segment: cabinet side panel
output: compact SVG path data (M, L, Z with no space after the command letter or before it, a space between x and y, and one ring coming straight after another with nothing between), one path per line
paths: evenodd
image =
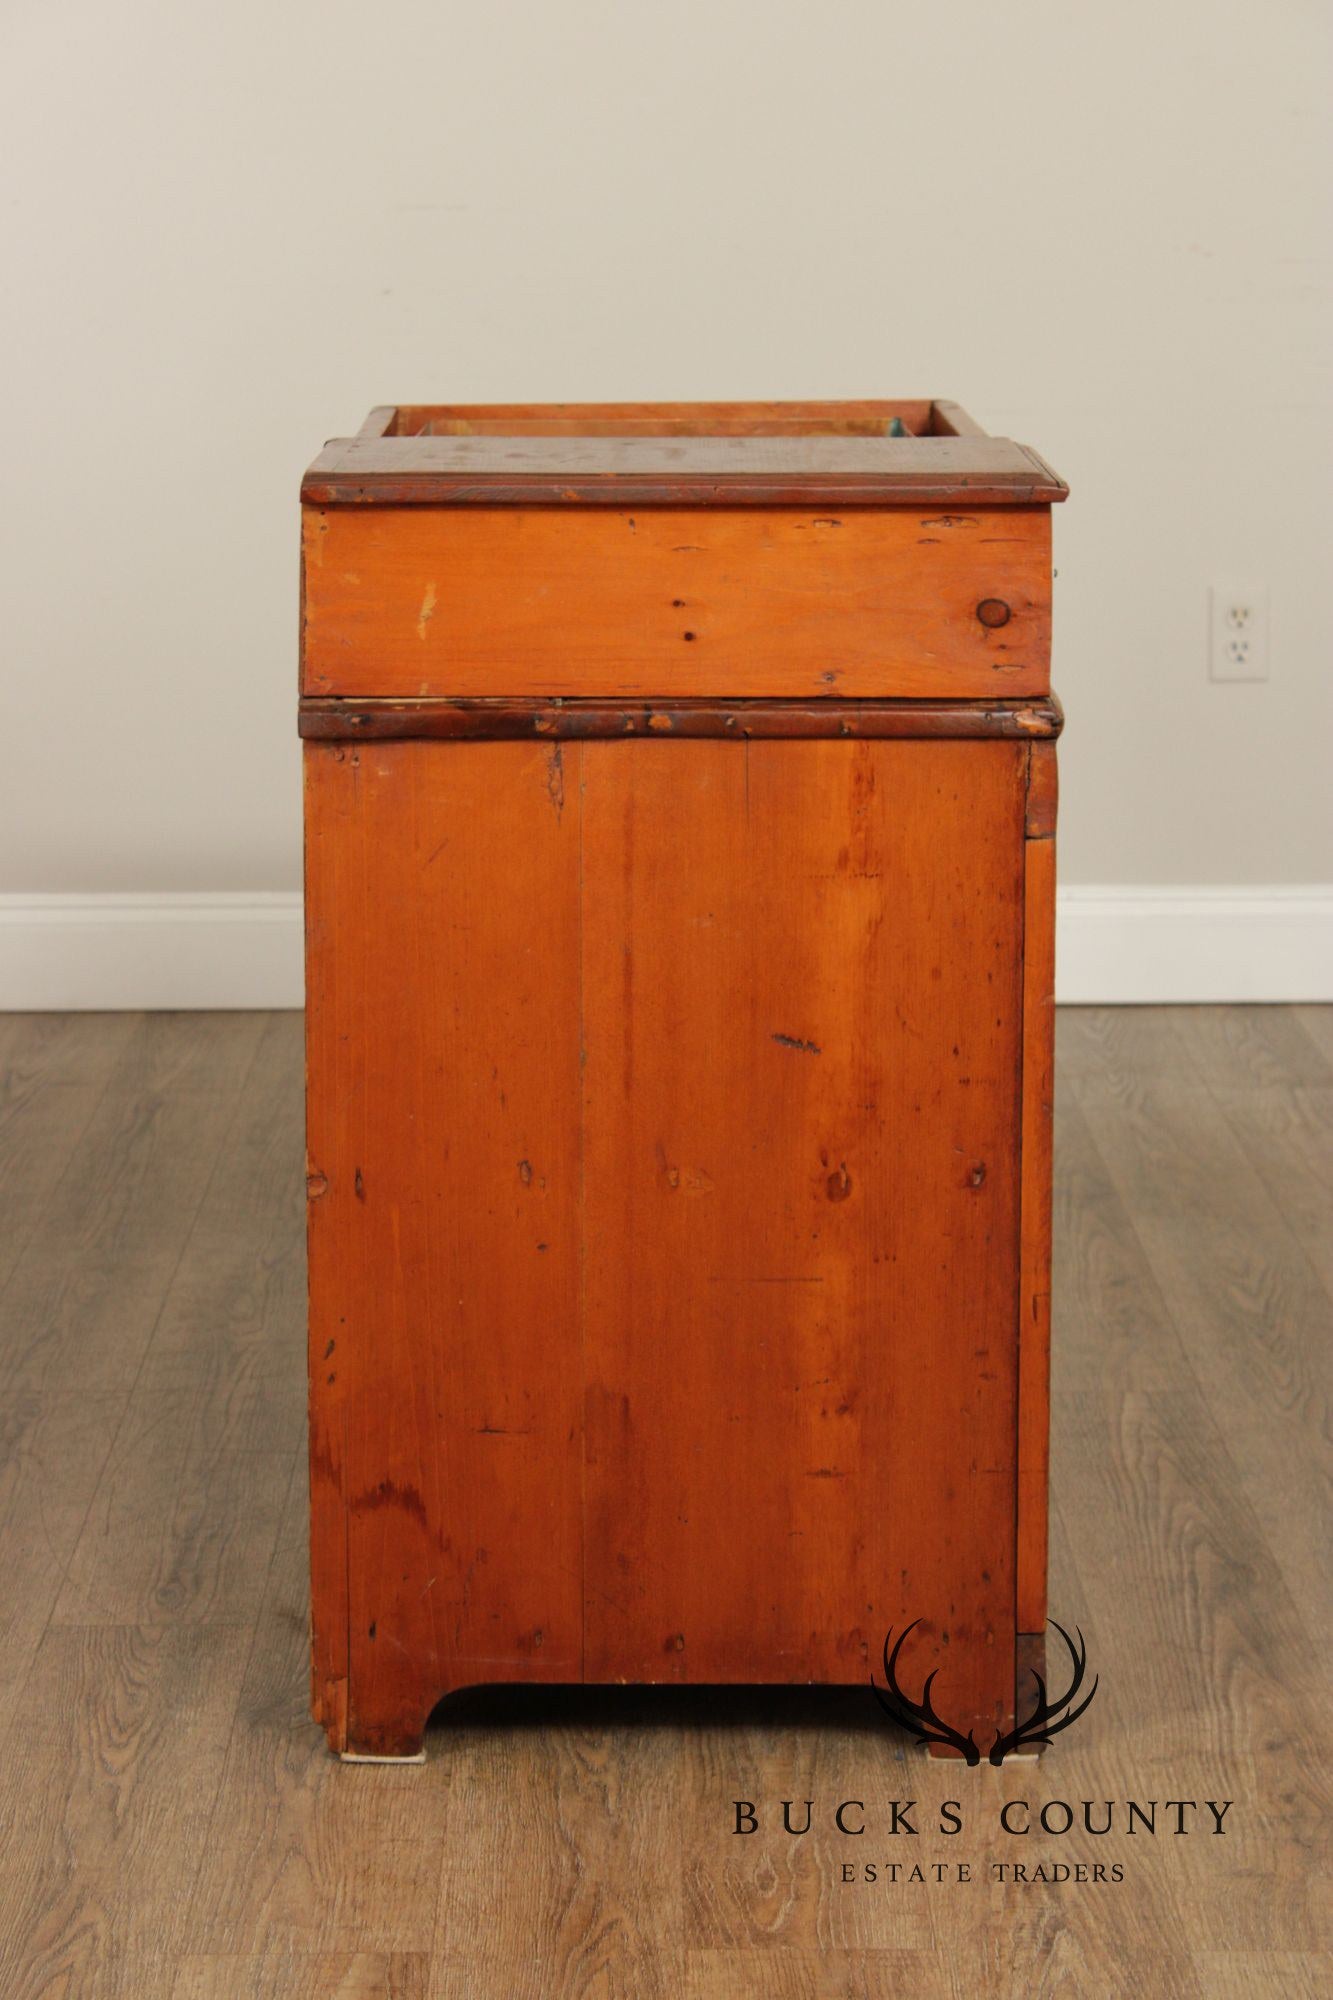
M308 746L309 1138L313 1438L341 1437L349 1659L348 1745L362 1752L410 1748L437 1696L468 1681L581 1676L579 1310L579 747L509 743ZM331 1504L316 1520L316 1575L333 1564L338 1522Z
M890 1627L923 1620L901 1660L909 1689L938 1664L937 1705L986 1744L1013 1700L1023 811L1027 745L992 743L591 743L585 746L585 936L588 1678L864 1682Z
M345 795L332 780L342 776L347 758L331 758L324 747L303 746L305 840L306 1106L310 1536L312 1679L312 1714L324 1726L333 1749L345 1750L348 1659L345 1379L329 1368L349 1287L343 1266L344 1236L323 1228L324 1181L311 1164L325 1148L338 1070L337 1021L358 1011L345 967L339 1013L330 1005L340 868L344 853Z
M1055 879L1056 753L1054 743L1033 744L1025 852L1024 1000L1022 1144L1022 1256L1020 1333L1017 1617L1021 1633L1043 1634L1047 1617L1048 1520L1054 1071Z

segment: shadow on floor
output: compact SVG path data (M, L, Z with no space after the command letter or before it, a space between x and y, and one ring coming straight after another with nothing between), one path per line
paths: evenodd
M430 1728L472 1726L513 1730L592 1729L696 1729L773 1730L827 1728L896 1738L897 1733L888 1728L869 1688L846 1686L785 1687L721 1685L698 1686L503 1684L458 1689L435 1706L430 1719Z

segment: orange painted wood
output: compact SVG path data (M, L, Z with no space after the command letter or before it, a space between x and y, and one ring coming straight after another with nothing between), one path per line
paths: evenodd
M864 1681L890 1627L923 1619L907 1661L914 1676L938 1664L940 1702L986 1745L1013 1698L1014 1488L1024 746L994 743L688 742L585 745L585 990L587 1675L592 1679Z
M1054 1054L1056 749L1053 741L1032 744L1026 820L1023 959L1022 1174L1019 1376L1017 1621L1020 1633L1044 1633L1047 1615Z
M581 1678L581 1562L579 852L577 797L567 803L562 748L528 743L307 745L309 1114L314 1621L320 1713L337 1748L400 1754L417 1747L429 1708L449 1687L482 1680Z
M1017 507L955 512L899 508L816 515L797 509L415 508L307 508L304 535L303 693L346 696L881 697L984 699L1040 696L1050 687L1050 509Z

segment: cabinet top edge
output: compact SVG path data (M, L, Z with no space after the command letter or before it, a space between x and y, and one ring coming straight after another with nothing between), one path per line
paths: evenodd
M923 400L913 403L384 406L371 413L358 437L331 440L305 473L300 496L306 505L755 506L939 504L1049 505L1065 499L1069 488L1033 449L1012 440L988 436L954 403ZM887 434L896 421L906 434Z

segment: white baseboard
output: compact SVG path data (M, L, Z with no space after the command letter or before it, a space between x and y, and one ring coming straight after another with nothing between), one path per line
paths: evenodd
M203 892L172 894L0 894L0 1011L298 1008L303 1004L302 898L299 892Z
M1118 1004L1333 1001L1333 884L1210 887L1068 886L1058 891L1056 999L1065 1004Z
M0 1011L295 1008L302 1005L301 897L296 892L190 894L0 895ZM1073 886L1060 890L1057 942L1057 998L1066 1004L1333 1001L1333 885L1236 887Z

